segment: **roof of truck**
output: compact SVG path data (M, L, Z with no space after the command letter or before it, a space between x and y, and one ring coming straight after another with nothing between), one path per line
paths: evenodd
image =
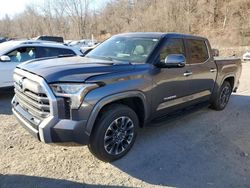
M158 38L168 37L175 38L184 38L197 39L201 39L206 40L206 38L199 36L192 35L188 34L176 33L170 33L154 32L133 32L129 33L124 33L116 35L117 36L126 36L141 37Z

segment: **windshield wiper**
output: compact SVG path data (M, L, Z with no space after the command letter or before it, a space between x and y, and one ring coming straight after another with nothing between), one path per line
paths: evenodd
M111 61L115 60L111 57L107 56L108 57L104 56L84 56L87 57L97 59L107 60Z
M57 56L59 58L68 57L77 56L74 54L61 54Z
M108 57L105 56L101 56L101 58L111 61L115 60L113 58L108 56Z
M124 64L122 65L127 64L133 64L129 61L123 60L113 59L112 57L108 56L86 56L84 57L90 58L99 59L112 61L112 63L110 64L115 65L119 65ZM104 62L103 64L105 64Z

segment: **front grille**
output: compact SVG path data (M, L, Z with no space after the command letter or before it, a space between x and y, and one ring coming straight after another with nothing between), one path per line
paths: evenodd
M17 74L14 74L14 80L15 94L16 102L26 111L30 114L37 118L42 119L48 117L50 113L50 102L45 92L41 86L36 82Z

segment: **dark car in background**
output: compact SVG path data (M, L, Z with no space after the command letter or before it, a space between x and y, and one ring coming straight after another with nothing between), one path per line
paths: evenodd
M0 37L0 43L5 42L9 39L5 37Z
M64 43L64 41L63 37L57 36L53 36L41 35L43 36L39 36L32 39L37 40L50 41L53 42Z

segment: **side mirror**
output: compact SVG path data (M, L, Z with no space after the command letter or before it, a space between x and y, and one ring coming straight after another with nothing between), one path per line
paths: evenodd
M9 56L5 55L4 55L0 57L0 61L3 62L10 62L11 60Z
M158 67L163 68L180 68L185 66L186 59L184 55L180 54L171 54L169 55L165 58L165 59L164 63L161 62L157 64Z
M218 57L219 55L219 50L217 49L212 49L212 53L214 57Z

